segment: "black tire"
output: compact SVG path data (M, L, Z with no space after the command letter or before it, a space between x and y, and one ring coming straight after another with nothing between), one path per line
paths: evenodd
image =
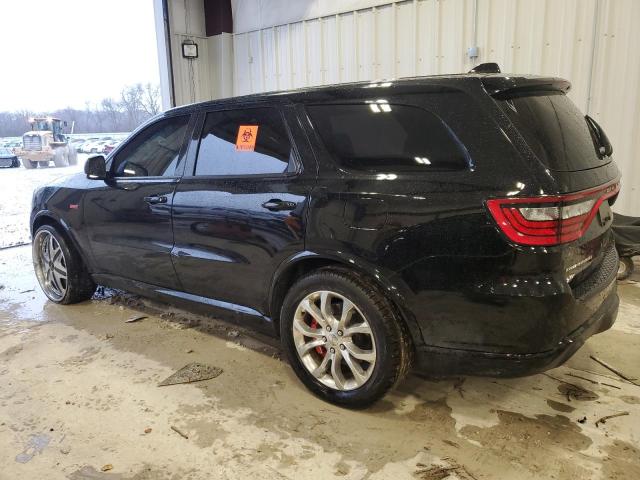
M33 247L33 256L34 266L38 280L45 294L51 301L61 304L72 304L81 302L90 299L94 294L96 287L84 265L82 260L75 248L59 230L50 225L43 225L37 229L34 235ZM43 283L42 277L38 272L39 264L37 248L39 248L38 241L41 233L52 235L61 248L64 257L67 273L66 290L61 298L56 298L49 294Z
M73 165L77 165L78 161L77 154L76 150L70 146L68 146L68 165L73 166Z
M69 164L67 156L65 149L61 148L57 148L56 150L55 148L53 160L55 167L59 168L68 166Z
M634 265L633 261L631 257L620 257L619 262L619 267L617 275L617 280L625 280L629 278L633 274L634 270Z
M370 405L381 398L407 375L413 362L413 346L406 326L391 302L374 283L365 277L347 269L331 267L319 270L306 275L296 282L286 295L280 315L280 328L281 340L293 370L309 390L326 401L349 408L362 408ZM314 292L329 290L343 296L352 302L365 318L371 328L375 344L376 359L369 377L361 386L350 390L341 390L325 385L305 367L296 349L293 331L294 316L301 301Z
M33 161L23 158L22 159L22 163L25 169L34 169L38 166L38 162Z

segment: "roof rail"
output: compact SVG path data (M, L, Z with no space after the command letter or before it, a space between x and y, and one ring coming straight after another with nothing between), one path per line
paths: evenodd
M500 67L497 63L492 62L488 63L483 63L478 65L468 72L470 73L501 73Z

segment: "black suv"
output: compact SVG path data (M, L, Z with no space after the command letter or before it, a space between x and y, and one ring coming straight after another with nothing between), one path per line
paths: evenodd
M34 266L42 288L52 301L67 304L89 299L98 283L182 304L199 305L213 313L280 337L293 369L308 388L329 401L352 407L368 405L383 395L413 367L432 374L522 375L551 368L567 360L591 335L608 329L616 318L618 303L615 281L618 262L610 228L620 177L606 135L594 120L581 114L566 94L571 84L558 78L475 73L325 87L220 100L171 109L144 124L108 156L88 159L85 174L68 177L35 191L31 218Z

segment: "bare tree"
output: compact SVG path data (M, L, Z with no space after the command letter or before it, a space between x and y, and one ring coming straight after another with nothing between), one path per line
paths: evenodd
M87 101L83 110L68 108L47 112L34 112L26 110L11 112L0 112L0 137L11 136L19 136L29 129L28 118L34 116L53 116L67 121L70 128L71 122L75 122L75 133L121 132L130 131L152 116L160 112L159 87L153 84L137 84L127 86L121 90L120 99L106 98L94 106Z
M142 101L142 107L145 112L150 116L154 116L160 112L160 95L159 86L150 83L144 84L144 91Z
M142 100L144 92L141 84L137 84L128 86L122 89L121 94L121 105L129 120L129 129L131 130L141 122L143 109L142 106Z
M101 108L107 120L108 125L108 129L114 131L118 130L119 123L122 113L122 105L112 98L104 98L101 103Z

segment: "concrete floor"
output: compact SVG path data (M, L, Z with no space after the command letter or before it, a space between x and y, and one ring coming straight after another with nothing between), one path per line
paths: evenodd
M590 359L593 354L634 378L640 378L640 276L619 286L623 304L615 328L593 338L564 366L540 375L517 379L459 377L430 381L413 375L377 405L365 411L348 411L324 403L307 392L283 360L276 344L230 325L125 295L109 292L81 305L63 307L45 301L32 272L29 246L0 250L0 479L239 479L256 478L429 479L640 479L640 388L619 378ZM177 369L194 360L223 368L224 372L217 378L194 384L157 387L158 383ZM623 412L629 413L596 426L596 419ZM141 312L149 316L133 324L124 321ZM189 437L185 439L170 427L174 426Z

